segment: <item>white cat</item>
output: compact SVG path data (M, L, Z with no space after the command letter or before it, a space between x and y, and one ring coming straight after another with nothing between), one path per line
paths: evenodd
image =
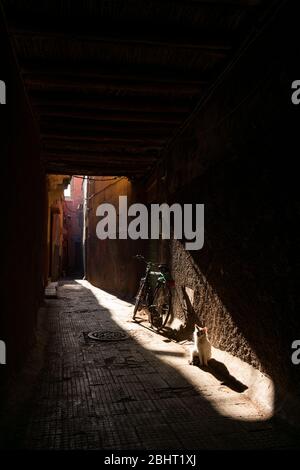
M199 359L200 366L207 366L208 362L211 358L211 345L208 339L207 334L207 328L205 327L202 328L197 325L195 325L194 333L193 334L194 344L191 350L190 360L189 363L194 365L195 361L195 357Z

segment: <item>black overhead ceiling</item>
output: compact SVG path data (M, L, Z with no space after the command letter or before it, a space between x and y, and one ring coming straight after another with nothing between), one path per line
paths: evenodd
M48 172L64 174L121 175L139 177L150 171L159 159L166 145L232 58L272 2L265 0L163 0L2 0L10 33L25 85L35 113L40 124L42 144L42 156Z

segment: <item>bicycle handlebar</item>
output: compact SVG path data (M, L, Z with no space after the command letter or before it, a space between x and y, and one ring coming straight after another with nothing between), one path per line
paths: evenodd
M138 254L133 257L139 260L140 261L144 261L146 264L150 264L154 266L158 266L162 263L159 263L151 261L147 261L144 256L143 256L139 254Z
M145 256L143 256L139 254L138 254L134 256L133 257L141 261L146 261L144 257Z

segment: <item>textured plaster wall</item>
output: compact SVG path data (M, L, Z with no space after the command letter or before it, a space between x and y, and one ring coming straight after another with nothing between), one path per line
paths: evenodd
M98 287L121 296L131 298L135 295L139 279L142 273L143 266L133 259L135 254L144 252L144 245L146 244L139 240L135 241L129 239L125 240L113 240L109 239L103 240L99 240L96 235L96 226L100 219L96 214L97 207L101 204L107 202L114 205L118 214L119 195L127 196L129 205L135 202L141 202L141 198L137 189L133 186L131 182L125 178L110 181L104 177L102 182L98 180L89 183L87 208L88 216L88 224L86 244L87 248L87 277L89 281Z
M188 287L193 296L193 305L187 316L208 327L211 340L214 346L234 355L270 376L275 386L275 411L290 417L299 413L300 369L291 362L291 343L300 333L299 311L297 304L298 253L295 249L298 238L296 223L299 216L298 178L294 163L298 156L299 111L291 102L291 82L297 78L297 59L300 49L291 36L278 34L281 30L293 32L297 26L288 21L284 8L243 52L240 58L234 62L208 97L201 105L185 128L170 144L159 167L154 170L145 187L138 188L123 180L103 188L103 183L97 183L90 191L98 194L89 200L88 279L97 286L122 295L134 295L140 272L131 257L140 250L137 242L123 241L99 241L96 237L95 209L100 202L116 202L119 194L129 194L129 202L205 203L205 241L203 250L187 253L180 241L153 243L149 242L146 247L149 257L170 263L176 283L176 291L174 297L174 314L183 321L186 314L181 294L182 288Z
M198 252L187 253L180 242L174 241L170 246L168 255L177 287L187 286L195 291L193 306L196 320L201 324L207 325L213 345L233 354L268 374L274 380L276 393L276 410L289 409L290 415L299 411L300 369L291 362L291 342L299 336L300 327L299 312L297 307L298 289L296 285L298 260L297 246L298 232L295 224L299 214L298 180L295 164L299 152L298 135L299 112L291 102L291 83L298 74L295 58L299 56L298 46L287 36L277 35L280 28L286 30L284 9L277 18L249 48L199 110L187 127L174 141L165 156L165 160L153 178L148 200L205 203L205 247ZM181 304L175 299L175 313L182 316Z

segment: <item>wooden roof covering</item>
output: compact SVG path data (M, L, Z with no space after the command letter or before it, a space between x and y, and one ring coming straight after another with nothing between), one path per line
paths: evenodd
M232 58L244 40L272 2L265 0L126 0L2 0L9 30L25 85L34 111L40 123L42 146L42 157L49 173L74 174L142 176L148 173L161 157L164 148Z

